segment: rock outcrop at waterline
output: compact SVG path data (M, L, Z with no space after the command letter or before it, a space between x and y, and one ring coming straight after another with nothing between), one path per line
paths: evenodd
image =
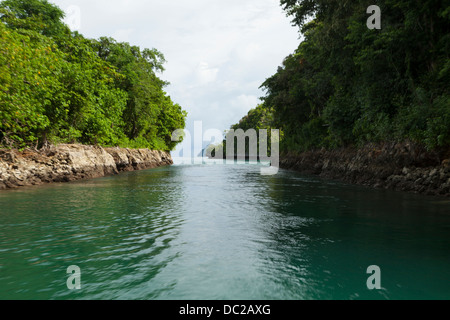
M105 148L97 146L73 145L58 145L39 151L26 150L21 152L14 150L0 150L0 190L5 189L56 182L68 182L78 180L95 178L117 174L121 172L148 169L173 164L171 155L166 152L143 149Z
M299 154L286 154L281 156L280 163L281 168L294 170L307 174L317 175L325 178L338 180L349 183L381 188L432 195L450 196L450 150L440 154L428 152L424 149L411 143L367 145L361 148L349 148L333 150L321 150L306 152Z

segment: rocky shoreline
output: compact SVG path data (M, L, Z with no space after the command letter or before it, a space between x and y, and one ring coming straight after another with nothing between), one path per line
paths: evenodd
M280 160L280 167L326 178L345 182L373 187L419 193L429 195L435 195L450 197L450 151L444 154L431 153L413 144L404 143L402 144L377 144L367 145L361 148L346 148L334 150L319 150L306 152L299 154L282 154ZM0 190L35 185L58 182L66 182L89 179L118 174L122 172L148 169L174 164L170 153L145 149L107 148L96 146L74 145L59 145L50 147L40 151L28 150L21 151L0 149Z
M295 170L306 174L317 175L329 179L337 180L349 183L387 189L411 192L429 195L450 196L450 151L439 154L428 152L423 148L411 143L374 144L368 145L361 148L346 148L334 150L321 150L306 152L299 154L285 154L280 157L280 168Z
M75 145L56 145L39 151L29 150L20 151L0 149L0 190L56 182L66 182L103 177L104 176L118 174L122 172L148 169L173 164L170 153L161 151L154 151L146 149L104 148L97 146Z

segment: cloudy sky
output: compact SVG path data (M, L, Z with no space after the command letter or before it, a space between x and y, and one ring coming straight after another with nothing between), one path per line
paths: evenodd
M76 29L85 36L91 38L107 36L145 48L155 48L163 53L167 61L165 66L166 70L160 77L172 84L166 88L167 93L189 113L187 129L193 132L193 121L203 121L203 129L218 129L222 131L236 123L251 109L259 103L259 97L265 95L259 88L264 80L274 74L284 58L295 50L299 43L299 34L279 5L279 0L91 0L49 0L67 12L66 21L72 29Z

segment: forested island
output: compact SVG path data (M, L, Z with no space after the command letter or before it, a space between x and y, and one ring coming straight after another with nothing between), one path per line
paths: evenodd
M167 84L156 75L163 71L164 55L156 49L144 49L125 43L118 42L111 38L88 39L77 32L73 32L63 23L64 13L61 9L45 0L3 0L0 4L0 145L7 148L32 148L39 149L50 144L73 143L111 147L148 148L154 150L171 151L176 145L171 140L171 135L174 130L185 127L186 112L168 96L164 89Z
M142 49L128 43L118 42L111 38L89 39L71 30L63 21L64 13L59 7L44 0L3 0L0 6L0 189L52 182L61 182L98 177L123 171L137 170L173 164L170 153L178 143L171 140L173 130L184 128L187 114L178 104L174 103L163 89L169 84L158 77L158 73L164 72L164 55L156 49Z
M450 31L450 7L442 1L434 0L425 3L383 0L376 3L380 14L377 28L369 28L371 1L281 0L281 5L303 38L295 52L286 57L276 73L264 81L260 87L266 92L263 101L231 128L245 130L280 129L281 167L367 185L433 194L450 195ZM169 152L177 145L171 138L173 130L184 128L187 114L163 89L169 84L157 76L164 71L165 56L156 49L144 49L109 38L88 39L63 23L64 11L45 0L5 0L0 3L0 149L0 157L5 163L1 180L12 179L10 185L20 184L21 178L10 174L16 155L11 150L39 150L46 164L72 159L81 153L82 158L93 152L88 146L97 146L101 155L110 154L99 163L114 163L105 167L105 172L158 165L156 159L163 159L162 164L172 163ZM79 174L68 169L63 176L53 177L46 168L41 181L70 180ZM120 157L110 148L147 149L138 154L123 150ZM80 145L76 151L71 147L54 148L58 145ZM205 153L213 156L216 146L210 146ZM19 167L30 167L26 156ZM148 149L162 151L164 155L148 153ZM226 138L221 146L226 154ZM26 176L37 175L31 171Z
M442 194L450 194L449 171L450 159L450 29L450 6L443 1L436 0L424 2L383 0L376 2L381 11L381 29L369 29L367 9L374 1L281 0L281 5L304 37L296 51L288 56L275 74L264 81L261 87L266 93L260 104L230 129L281 129L281 166L353 182L392 187L401 189ZM209 146L209 153L214 155L214 146ZM226 139L222 145L226 151Z

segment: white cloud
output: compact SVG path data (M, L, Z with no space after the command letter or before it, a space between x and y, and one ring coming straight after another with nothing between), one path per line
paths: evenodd
M251 109L255 108L260 102L259 98L255 96L251 95L248 95L242 94L232 100L232 104L233 108L237 111L245 112L241 114L243 115Z
M213 68L209 67L208 63L204 62L201 62L198 67L197 70L198 85L202 86L212 82L216 81L219 70L218 68Z
M134 33L134 29L133 28L130 28L126 29L122 29L116 30L111 37L120 42L130 42L130 38L133 33Z
M248 111L260 102L258 98L264 93L258 88L266 79L276 72L277 68L288 54L292 53L299 43L297 29L293 27L280 6L278 0L174 0L168 1L154 0L49 0L65 10L72 6L79 7L80 32L87 37L94 38L108 36L145 48L156 48L164 54L168 62L165 66L166 70L161 77L171 83L166 89L171 98L189 112L188 129L192 129L194 120L203 120L205 129L212 128L223 130L238 122Z

